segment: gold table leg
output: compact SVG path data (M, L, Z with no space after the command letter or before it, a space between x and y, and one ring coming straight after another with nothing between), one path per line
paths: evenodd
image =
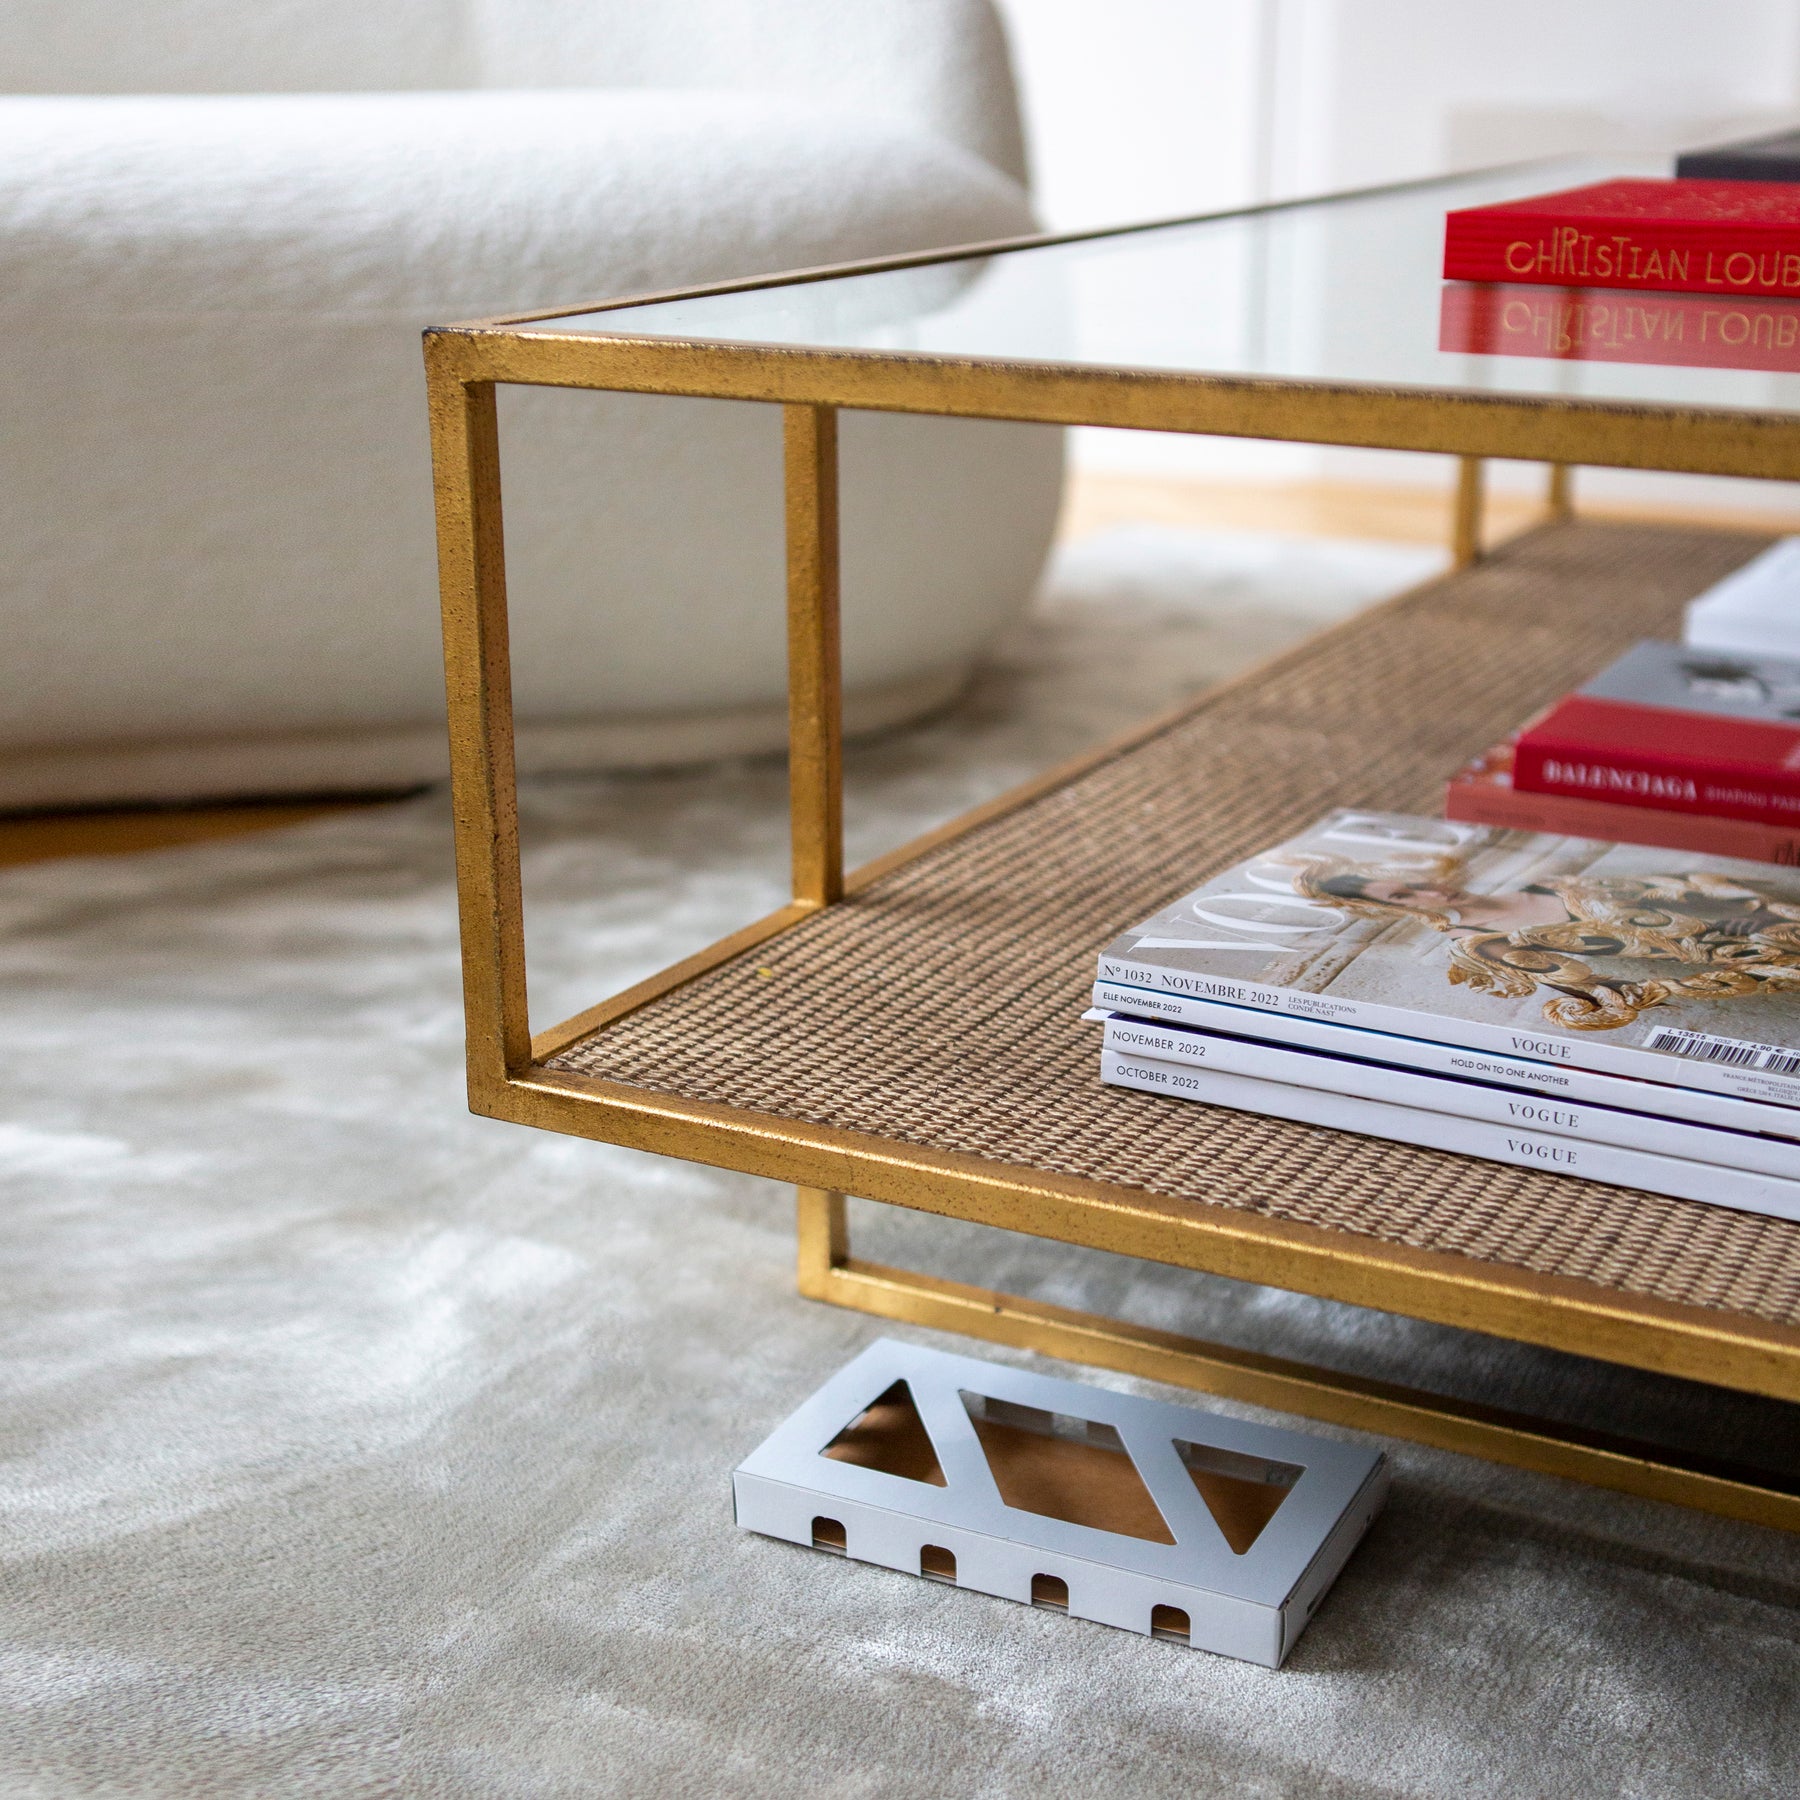
M784 410L787 533L791 831L794 898L822 907L843 897L837 412L826 406L788 405Z
M805 1298L830 1299L829 1287L834 1273L846 1265L848 1258L847 1198L840 1192L806 1187L796 1187L797 1214L798 1289Z
M1479 560L1482 553L1484 462L1480 457L1463 456L1458 459L1458 471L1452 523L1452 559L1454 568L1464 569Z
M531 1065L520 872L497 413L494 382L466 380L434 347L428 366L459 905L470 1104L477 1112L493 1111L508 1079Z
M1759 1485L1754 1473L1674 1453L1667 1447L1603 1434L1311 1365L1135 1325L851 1257L845 1196L827 1189L797 1188L798 1290L803 1296L899 1322L953 1332L1373 1433L1396 1437L1611 1489L1789 1530L1800 1530L1800 1494Z
M1573 468L1565 463L1548 464L1546 491L1546 513L1549 521L1559 523L1567 522L1574 517L1573 496Z

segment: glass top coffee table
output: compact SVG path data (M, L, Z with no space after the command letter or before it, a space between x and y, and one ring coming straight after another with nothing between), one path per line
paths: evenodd
M787 1180L799 1189L800 1289L816 1298L1772 1524L1800 1527L1795 1484L1760 1472L858 1260L849 1246L844 1194L1289 1289L1788 1401L1800 1399L1800 1225L1101 1086L1095 1027L1079 1022L1099 945L1216 869L1344 804L1435 812L1444 776L1640 636L1670 633L1685 600L1763 547L1748 533L1574 522L1553 480L1552 523L1478 559L1481 458L1800 479L1800 375L1763 367L1697 367L1445 350L1452 304L1438 273L1445 210L1633 170L1616 165L1541 167L1074 238L982 247L427 332L472 1106L491 1116ZM1111 745L848 874L842 859L836 427L840 408L1135 428L1459 455L1458 572L1365 614ZM785 414L793 903L696 956L533 1037L525 988L495 390L503 382L778 404ZM1629 297L1535 291L1493 301L1596 306Z

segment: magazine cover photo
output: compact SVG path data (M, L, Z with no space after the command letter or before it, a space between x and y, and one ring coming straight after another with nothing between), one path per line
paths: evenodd
M1771 1080L1800 1100L1800 1015L1800 871L1695 853L1499 829L1407 815L1339 810L1299 836L1228 870L1113 944L1101 957L1104 978L1425 1036L1469 1037L1459 1023L1523 1053L1595 1062L1586 1045L1659 1053L1655 1079L1680 1082L1682 1061Z

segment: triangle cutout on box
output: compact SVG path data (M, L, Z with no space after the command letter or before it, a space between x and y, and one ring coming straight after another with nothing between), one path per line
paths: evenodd
M1304 1471L1299 1465L1250 1456L1176 1439L1175 1448L1194 1485L1233 1552L1242 1556L1252 1547Z
M946 1480L929 1434L918 1411L908 1382L903 1379L894 1382L825 1448L822 1454L835 1460L940 1487L946 1486Z

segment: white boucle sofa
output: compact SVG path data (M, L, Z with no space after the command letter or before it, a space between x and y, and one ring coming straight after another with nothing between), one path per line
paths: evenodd
M244 794L380 788L433 777L444 767L429 474L418 333L424 324L1011 234L1031 227L1015 104L1002 36L986 0L216 0L9 0L0 29L0 809ZM540 769L665 762L772 747L782 740L779 419L747 404L511 390L503 394L503 445L522 766ZM1061 439L1040 427L855 415L844 426L846 670L853 730L912 717L951 695L994 632L1026 602L1054 527Z

